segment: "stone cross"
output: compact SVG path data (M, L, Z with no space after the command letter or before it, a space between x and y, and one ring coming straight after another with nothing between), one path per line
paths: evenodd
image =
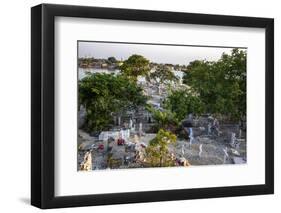
M223 164L225 164L226 160L229 156L228 154L228 150L227 147L226 147L222 149L224 153L224 159Z
M202 152L202 148L203 144L200 144L199 147L199 154L198 152L199 158L201 158Z

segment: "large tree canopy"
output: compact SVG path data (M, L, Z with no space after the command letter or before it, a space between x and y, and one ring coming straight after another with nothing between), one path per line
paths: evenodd
M149 60L148 60L145 58L143 56L134 54L135 55L130 56L127 60L126 59L120 67L121 71L122 74L135 81L136 81L138 76L143 76L147 75L150 70L149 64Z
M145 105L146 101L146 97L143 95L142 88L138 86L135 82L129 81L126 77L121 75L105 74L96 73L88 76L79 81L79 103L85 106L87 115L86 120L86 128L90 131L99 131L105 128L108 128L112 121L114 113L120 113L132 109L136 108L139 106Z
M178 79L175 75L171 68L169 66L163 65L158 65L155 70L155 71L150 73L147 80L155 82L158 85L167 83L173 81L177 81Z
M201 61L196 60L190 63L185 74L183 82L190 86L193 90L200 98L204 103L207 112L228 115L232 119L239 119L246 114L246 52L238 49L233 49L231 55L223 54L221 58L217 62Z
M162 129L160 129L156 135L156 137L152 139L149 143L148 147L146 149L146 162L151 166L159 167L168 166L174 166L174 161L169 150L169 145L171 144L175 144L177 139L176 135L168 131L166 131Z
M192 94L189 90L185 89L179 89L177 90L172 90L167 97L164 102L164 108L167 110L171 111L175 116L178 121L180 121L184 119L187 115L191 113L198 114L204 112L204 105L200 98L195 94Z

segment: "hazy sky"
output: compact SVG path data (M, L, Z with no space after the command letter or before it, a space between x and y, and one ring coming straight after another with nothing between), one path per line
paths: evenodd
M153 62L160 63L183 64L187 64L194 60L202 60L206 59L211 61L219 59L223 52L227 53L231 52L232 48L205 47L183 46L156 45L138 44L114 43L88 42L78 42L78 56L81 57L107 58L113 56L118 60L122 59L125 60L133 54L137 54L142 55L146 58Z

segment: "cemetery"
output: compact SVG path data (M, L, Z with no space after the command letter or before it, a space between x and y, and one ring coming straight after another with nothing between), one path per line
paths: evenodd
M138 168L149 167L145 162L145 149L148 145L150 140L154 138L156 134L150 133L144 133L140 124L136 130L135 126L131 128L105 132L101 132L98 137L94 137L80 130L78 135L79 139L78 156L79 154L78 167L79 167L89 160L92 162L92 169L105 169L128 168ZM190 139L180 138L177 141L176 146L169 147L175 158L175 166L183 165L176 162L180 160L188 162L188 166L206 165L237 164L246 163L246 135L242 134L237 125L225 125L220 127L219 132L220 136L210 127L210 123L205 123L204 126L199 126L189 127L187 137ZM93 157L85 160L85 156L89 155L90 152ZM119 139L124 139L124 143L118 143ZM209 120L207 119L201 118L198 120Z
M77 170L86 171L110 169L119 169L180 166L187 167L209 165L230 165L247 163L247 155L245 101L245 67L235 67L235 76L224 72L229 70L225 64L224 57L228 57L226 61L232 60L240 66L246 56L243 51L233 50L232 55L223 55L221 61L214 63L208 63L199 61L191 63L180 70L175 70L173 66L154 63L150 62L142 56L135 55L139 64L133 64L136 59L116 62L119 66L115 73L103 73L87 71L79 81L78 146ZM209 70L220 69L223 63L225 70L218 70L219 74L215 78L211 86L209 81L199 79ZM237 74L238 68L243 70ZM236 66L231 62L230 67ZM223 79L219 79L223 74Z

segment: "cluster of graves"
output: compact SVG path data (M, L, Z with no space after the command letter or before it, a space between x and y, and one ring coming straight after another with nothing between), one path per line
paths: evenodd
M246 130L242 128L241 124L226 122L220 124L218 119L213 117L210 115L203 115L197 118L192 118L192 115L188 115L190 116L182 123L184 136L184 134L188 135L185 140L179 140L179 144L182 150L182 155L186 157L192 165L205 165L228 164L241 164L246 163ZM186 144L186 139L188 141Z
M154 124L153 116L142 107L135 111L129 111L121 115L114 115L114 124L112 129L93 134L84 132L79 128L78 135L78 170L82 170L87 171L105 169L140 168L145 166L146 157L145 152L150 140L156 136L155 132L149 131ZM220 119L216 118L209 114L203 115L195 118L191 113L182 121L180 129L177 135L177 141L175 146L169 148L176 165L181 166L213 165L228 164L241 164L246 163L246 131L242 124L222 122ZM141 80L139 82L142 86L146 95L150 97L148 102L156 109L162 110L162 100L166 97L167 93L165 86L158 87L145 81ZM82 126L86 115L84 107L80 107L79 116L79 126ZM180 84L175 86L180 87L184 85Z
M237 164L241 164L246 163L246 139L245 130L241 129L239 125L230 123L226 124L220 124L218 119L208 116L203 116L193 119L191 115L187 119L182 122L182 136L179 135L175 146L171 145L170 150L174 157L175 165L193 166L202 165ZM122 169L123 168L138 168L145 167L145 150L149 143L156 135L155 133L144 133L142 123L136 124L133 120L129 120L129 124L128 128L122 128L109 131L103 131L97 136L91 136L87 133L79 130L78 138L79 142L78 151L78 170Z

